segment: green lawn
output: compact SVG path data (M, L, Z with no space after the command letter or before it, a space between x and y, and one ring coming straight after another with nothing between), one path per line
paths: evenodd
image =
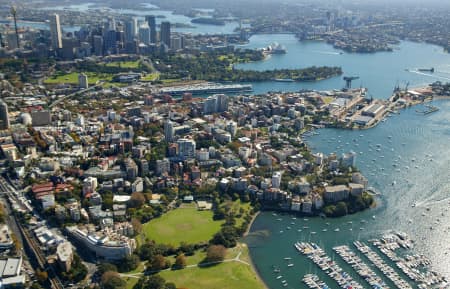
M125 278L121 278L126 281L127 285L126 283L126 289L133 289L133 288L137 282L138 282L139 278L131 277L123 277Z
M222 222L213 220L213 212L209 211L199 211L193 207L187 207L185 208L179 208L171 211L158 218L151 221L143 225L143 231L144 237L157 242L157 243L172 244L176 246L180 244L182 241L193 244L194 243L205 242L211 239L213 235L219 231L221 226Z
M78 77L79 73L77 72L73 72L68 74L58 73L48 78L43 82L46 84L63 84L61 83L70 84L78 84ZM99 73L88 72L84 73L88 76L88 84L93 85L99 80L111 81L112 77L112 74L105 74Z
M257 278L255 273L250 265L235 261L218 264L210 267L200 268L201 267L186 268L182 270L168 271L161 272L160 275L168 281L175 283L178 288L188 288L192 289L197 288L220 289L227 288L260 289L265 288L261 281ZM247 246L242 246L243 252L240 258L242 261L249 262ZM231 258L235 257L237 248L234 248L228 255L234 254Z
M140 61L141 60L137 60L135 61L124 61L110 62L106 63L106 66L111 67L115 67L128 68L132 69L134 68L138 68Z
M146 76L142 77L141 77L140 81L154 81L158 79L159 77L159 73L148 73Z

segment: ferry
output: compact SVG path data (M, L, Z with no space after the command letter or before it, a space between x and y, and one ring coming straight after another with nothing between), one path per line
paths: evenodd
M435 70L434 67L430 67L432 68L419 68L418 71L421 72L429 72L434 73Z
M277 82L295 82L295 80L288 78L275 78L274 81Z

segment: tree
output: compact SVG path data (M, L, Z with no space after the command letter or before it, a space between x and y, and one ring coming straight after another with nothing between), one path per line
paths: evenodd
M222 245L212 245L208 247L206 254L205 262L220 262L224 260L226 255L226 248Z
M222 245L228 248L230 248L236 246L237 240L239 236L239 235L235 227L228 225L222 227L221 231L215 234L210 242L212 244L218 245Z
M125 280L123 280L117 272L109 271L108 271L104 273L103 274L101 278L101 284L103 288L104 289L124 289L126 288L126 284Z
M150 261L149 259L150 266L149 266L152 271L159 271L165 269L167 263L165 258L161 254L157 254L159 255L155 255Z
M336 216L343 216L348 214L348 211L347 206L345 202L338 202L336 205L335 217Z
M150 275L152 276L147 276L140 278L136 285L132 288L135 289L171 289L173 288L171 283L166 283L165 279L158 275Z
M48 278L48 273L46 271L42 271L39 269L37 269L36 272L36 277L39 282L42 283L46 282Z
M177 269L182 269L186 267L187 263L186 256L183 254L181 254L176 257L176 258L174 266Z
M135 234L140 234L142 231L142 225L138 218L132 218L131 223L133 227Z
M141 208L145 203L145 196L140 192L133 192L131 196L129 201L128 202L128 207L135 208Z
M110 271L115 272L117 272L117 266L113 264L109 263L102 263L98 265L97 271L98 271L100 275L102 275L106 272Z
M135 269L139 266L140 260L138 255L132 254L132 255L125 258L119 263L117 265L119 272L127 272Z

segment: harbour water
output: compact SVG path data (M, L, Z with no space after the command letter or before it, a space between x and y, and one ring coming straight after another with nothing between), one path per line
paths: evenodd
M366 241L378 237L391 230L401 231L410 235L415 241L414 253L424 253L432 262L432 268L450 278L450 249L448 244L450 208L449 182L450 168L450 157L448 144L450 140L450 100L436 100L431 103L441 109L426 116L415 111L426 108L419 106L402 110L399 115L393 115L373 129L358 131L327 129L318 130L319 134L308 138L307 142L313 150L328 153L335 152L339 154L353 150L358 154L356 162L359 169L368 177L370 186L381 193L377 207L357 214L335 219L309 218L305 220L299 217L294 220L292 215L273 216L271 212L263 212L256 220L247 239L253 261L264 280L271 289L284 288L275 277L271 265L280 266L282 274L292 288L308 288L299 280L306 274L311 273L316 274L329 285L334 284L311 261L297 253L293 245L297 241L307 241L316 242L348 272L365 287L370 288L331 250L336 245L351 245L356 240ZM291 257L295 266L288 269L282 257Z
M371 54L348 53L335 49L327 43L316 41L299 42L293 34L263 34L251 36L249 44L242 47L257 48L262 48L276 42L286 47L288 53L272 55L264 61L236 65L237 68L256 70L262 70L288 68L303 68L311 66L341 66L345 76L360 76L358 80L353 81L353 87L363 86L369 89L369 94L376 98L388 98L397 84L404 88L409 81L409 87L422 86L438 80L446 82L450 80L450 54L444 52L441 47L427 44L404 41L399 44L393 52L382 52ZM263 93L269 91L297 91L301 89L311 89L324 90L341 88L345 85L341 76L321 81L301 83L293 82L267 82L253 83L255 93ZM435 73L421 72L417 71L418 68L430 68L435 67Z

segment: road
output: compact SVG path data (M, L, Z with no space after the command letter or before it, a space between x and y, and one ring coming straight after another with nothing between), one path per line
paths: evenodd
M48 271L49 275L48 279L50 283L52 288L57 289L63 289L64 287L55 272L53 266L48 266L46 258L33 234L28 231L17 219L15 214L10 210L9 203L5 202L7 206L5 206L9 214L8 223L15 234L21 240L22 248L29 248L29 253L28 257L34 257L41 270ZM22 201L18 198L23 194L20 193L12 186L2 177L0 177L0 189L2 193L2 197L7 196L11 202L16 202L22 209L26 211L30 211L30 208L24 205Z

